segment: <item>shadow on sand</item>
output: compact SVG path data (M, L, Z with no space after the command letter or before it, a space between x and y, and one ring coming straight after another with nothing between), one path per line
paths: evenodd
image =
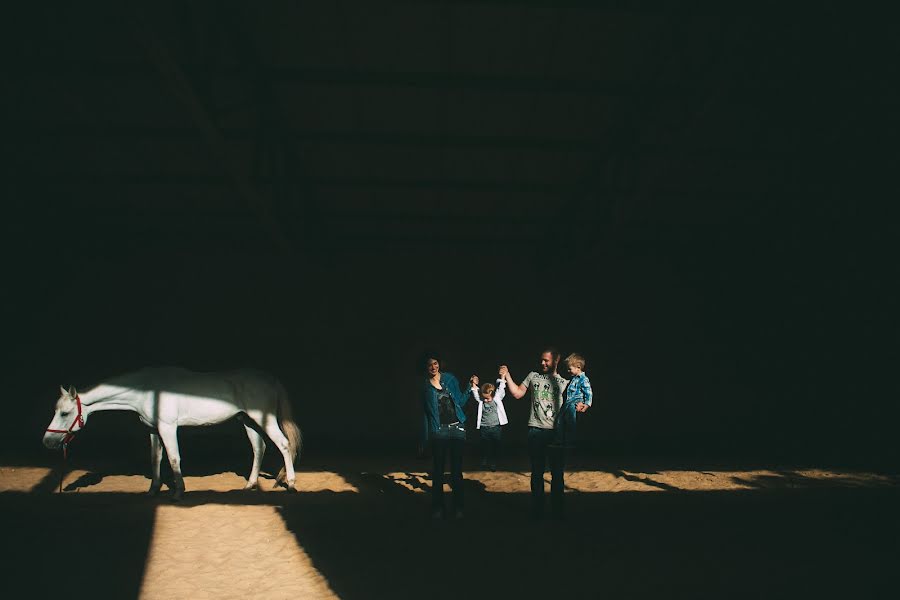
M530 521L528 493L489 493L478 481L466 480L466 517L460 521L428 520L428 495L414 491L417 478L411 474L392 480L378 474L337 470L359 492L187 492L183 504L275 505L287 528L340 598L549 598L554 597L671 598L875 597L896 591L900 518L896 509L900 495L897 488L862 489L858 488L761 489L714 492L678 492L567 493L567 521ZM0 522L7 551L3 565L10 597L61 594L72 597L133 598L139 593L153 532L156 507L170 502L167 498L151 499L140 494L103 492L58 494L0 493ZM90 485L99 475L87 474L79 484Z
M344 474L362 493L334 495L323 513L292 502L279 509L287 525L341 598L484 597L554 598L563 595L580 598L670 598L870 597L897 588L893 565L898 557L900 518L892 507L900 497L897 489L819 489L783 491L568 493L566 521L530 521L528 495L520 493L488 493L468 480L466 517L461 521L431 521L426 518L427 497L397 485L386 491L384 481Z

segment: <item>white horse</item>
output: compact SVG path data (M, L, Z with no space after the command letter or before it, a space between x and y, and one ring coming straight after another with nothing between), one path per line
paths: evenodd
M253 465L245 489L257 489L259 472L266 445L261 433L265 433L280 451L284 460L284 467L278 475L277 481L286 483L289 490L294 490L295 480L294 462L302 445L302 435L292 416L285 389L278 380L267 374L246 370L224 373L198 373L176 368L148 368L110 379L81 394L73 388L61 390L54 415L43 438L45 447L55 449L67 443L84 425L92 412L107 410L129 410L137 413L141 421L154 430L150 435L152 480L148 494L155 495L161 487L160 466L164 446L173 472L175 485L173 499L180 500L184 491L177 436L177 427L217 424L237 415L241 417L253 450Z

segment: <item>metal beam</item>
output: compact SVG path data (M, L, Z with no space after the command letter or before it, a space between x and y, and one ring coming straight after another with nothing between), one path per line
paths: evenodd
M435 71L383 71L366 69L263 67L263 75L274 84L290 84L327 86L382 87L443 90L472 90L482 92L508 93L575 94L623 98L663 95L668 97L692 95L696 86L706 83L703 79L684 78L676 84L604 81L567 77L548 77L470 74ZM30 77L45 75L55 77L70 74L82 79L92 78L139 79L153 77L158 73L151 66L138 62L113 62L75 61L60 59L46 62L36 61L28 62L26 74ZM758 94L762 96L783 90L792 80L773 78L764 82L744 83L734 80L733 85L745 94ZM184 65L192 73L202 76L245 79L253 74L244 66L222 66L209 73L206 65ZM858 84L852 80L828 82L827 91L852 91L858 89ZM13 65L10 70L25 69L25 65Z
M410 179L379 177L299 177L296 182L324 189L329 188L371 190L439 190L463 192L510 193L518 197L556 195L569 195L578 191L577 184L569 182L509 182L484 180ZM74 174L34 174L20 173L7 177L8 181L36 187L63 186L67 187L78 186L102 188L106 186L206 186L213 187L230 185L226 176L198 175L167 175L163 174L143 175L78 173ZM658 192L659 196L670 199L749 197L760 196L763 192L758 189L705 189L701 190L666 190ZM594 188L596 192L611 196L626 195L633 188L625 187L602 186ZM265 177L249 178L253 184L271 183L271 178ZM468 199L473 203L482 204L486 201L480 196Z
M307 221L303 226L304 231L300 238L308 251L314 246L319 230L315 217L317 205L313 200L313 190L306 182L295 139L287 133L288 120L285 116L273 82L256 45L246 31L245 20L241 18L242 2L233 1L227 4L224 21L242 59L249 69L249 76L258 117L258 126L254 162L254 175L261 175L266 168L270 178L272 198L279 204L296 204L297 198L305 209Z
M731 35L723 35L721 46L712 55L716 57L708 73L709 82L694 109L682 123L677 132L664 142L667 146L671 147L673 155L677 156L690 148L690 136L717 103L730 92L729 81L722 76L726 67L732 66L729 62L743 38L738 32ZM633 192L630 201L634 205L641 205L653 192L658 180L666 171L666 165L658 160L649 172L643 174Z
M556 238L557 244L567 243L589 246L602 242L610 244L614 230L621 228L626 195L620 192L612 194L602 190L621 189L624 185L623 179L627 176L626 159L638 155L639 124L642 117L656 98L671 97L665 93L654 92L637 94L635 98L619 103L619 116L613 122L615 126L604 134L610 146L609 151L583 179L571 198L560 206L557 218L561 220L572 214L577 214L581 217L574 221L575 229L571 231L558 231ZM657 83L670 55L669 50L685 18L684 14L677 14L670 11L652 50L649 69L646 80ZM587 236L586 231L591 231L595 235Z
M581 138L556 138L535 136L449 135L430 133L403 133L285 130L280 135L299 143L410 147L419 148L450 148L470 150L482 149L552 151L570 151L588 153L609 153L615 151L621 155L695 157L755 161L791 156L794 152L780 147L746 150L735 147L686 147L673 145L636 143L628 148L617 147L611 139ZM170 141L191 141L197 138L196 128L104 125L59 125L49 126L42 124L19 123L6 129L7 136L20 135L24 138L54 140L73 138L124 140L130 139ZM224 128L219 130L223 138L229 142L246 142L254 140L257 133L251 129ZM841 147L836 139L833 146L822 145L818 150L827 152L843 147L847 140L841 140ZM884 152L878 148L869 149L859 145L858 152Z
M240 195L268 233L277 247L287 253L291 253L291 246L274 217L269 203L258 193L250 182L237 167L228 149L224 138L200 100L190 80L155 33L137 5L132 4L136 32L151 62L169 85L172 91L184 105L203 136L215 159Z
M512 8L527 7L582 9L593 11L611 12L625 14L660 14L671 10L671 2L664 0L643 0L639 2L623 2L619 0L430 0L390 0L389 3L404 5L441 5L449 3L464 6L484 6ZM713 16L725 14L749 14L760 9L754 5L727 3L711 0L702 0L691 2L690 7L694 15Z

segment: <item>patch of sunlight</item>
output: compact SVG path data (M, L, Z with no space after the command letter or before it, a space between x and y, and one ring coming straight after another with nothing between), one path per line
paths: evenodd
M151 480L145 475L108 475L79 469L75 469L67 473L63 480L63 487L71 491L77 491L81 493L142 493L148 490ZM325 491L358 493L359 489L337 473L324 471L315 472L297 472L296 489L302 492L316 492ZM247 479L230 471L213 475L197 476L185 476L185 485L188 492L206 491L219 492L230 492L243 489ZM260 487L266 491L283 491L281 487L276 488L274 480L260 478ZM35 485L40 481L39 477L31 486ZM45 469L44 474L50 471Z
M576 491L588 493L595 492L653 492L666 491L666 487L658 484L651 476L641 473L634 473L626 471L611 472L601 471L579 471L566 474L565 479L566 488Z
M297 472L296 477L296 489L302 492L307 491L317 491L350 492L359 493L359 489L339 474L334 472L321 471L319 472Z
M430 489L431 483L430 477L425 473L397 472L383 474L383 477L390 482L400 486L410 491L417 493L423 493Z
M761 469L737 471L666 470L657 472L603 471L582 471L566 474L566 487L576 491L589 492L651 491L717 491L763 489L791 489L821 487L874 487L897 486L900 482L890 476L867 472L855 472L818 469L792 470L776 470Z
M338 598L325 577L319 572L275 508L270 506L214 505L201 505L192 507L160 506L156 509L154 528L139 597L144 600L182 598L219 600L255 598Z
M530 472L500 471L477 471L465 474L466 477L476 480L484 486L486 492L493 493L507 493L513 491L530 491Z
M822 469L811 469L807 470L795 470L791 472L807 479L831 483L838 483L843 486L864 487L897 486L900 482L897 478L881 474L861 472L852 472L846 471L842 472L821 470Z
M602 471L573 471L565 474L566 489L585 493L687 491L713 491L767 489L792 489L816 487L894 487L900 485L900 481L890 476L866 472L850 472L820 469L790 470L760 470L738 471L667 470L656 472L643 472L622 470ZM526 472L498 471L465 471L464 478L480 482L488 493L526 493L530 488L530 474ZM392 472L382 475L386 480L415 493L424 493L430 489L430 479L425 472ZM545 474L545 485L549 486L550 474Z
M599 472L575 472L566 474L566 486L570 489L583 492L634 491L662 491L662 489L645 483L629 481L609 473ZM487 493L522 493L530 491L530 473L510 471L466 471L463 475L465 479L479 482ZM395 472L382 475L386 480L415 493L429 492L431 485L430 477L425 473ZM550 477L548 473L545 477L545 488L549 490ZM445 491L450 491L449 484L445 483Z
M51 471L51 469L44 467L0 467L0 493L5 492L28 492L33 490L38 484L42 482Z
M899 477L871 472L807 468L795 469L718 470L666 470L645 472L624 470L572 471L566 473L566 488L584 493L601 492L711 491L768 489L900 487ZM143 475L106 475L81 469L66 472L63 482L66 493L145 493L149 487L149 478ZM513 493L528 492L530 485L530 474L525 471L464 471L464 477L480 482L489 493ZM33 492L53 471L47 467L0 466L0 492ZM327 471L299 471L297 475L297 490L301 492L344 492L359 493L359 489L338 473ZM245 477L232 472L210 475L184 477L187 491L233 492L242 489L246 482ZM426 472L389 472L380 475L389 482L415 493L428 492L432 483ZM284 490L275 487L273 480L260 478L262 490L279 492ZM550 482L548 473L544 480ZM57 490L56 483L50 489Z

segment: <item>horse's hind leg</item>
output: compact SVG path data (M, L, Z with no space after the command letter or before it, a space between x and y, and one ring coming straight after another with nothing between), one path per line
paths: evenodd
M295 473L288 440L278 425L276 416L273 414L266 414L265 420L264 430L282 454L284 461L286 473L286 478L285 482L289 491L295 491Z
M177 435L177 426L164 424L158 426L159 435L165 448L173 474L175 487L173 495L173 500L177 501L181 499L185 489L180 464L180 456Z
M163 448L159 435L155 432L150 432L150 455L152 480L148 494L152 496L156 495L159 491L161 487L161 483L160 470Z
M244 489L258 489L258 480L261 464L265 451L265 440L257 431L245 423L244 425L253 450L253 462L251 472L249 476L248 481Z

